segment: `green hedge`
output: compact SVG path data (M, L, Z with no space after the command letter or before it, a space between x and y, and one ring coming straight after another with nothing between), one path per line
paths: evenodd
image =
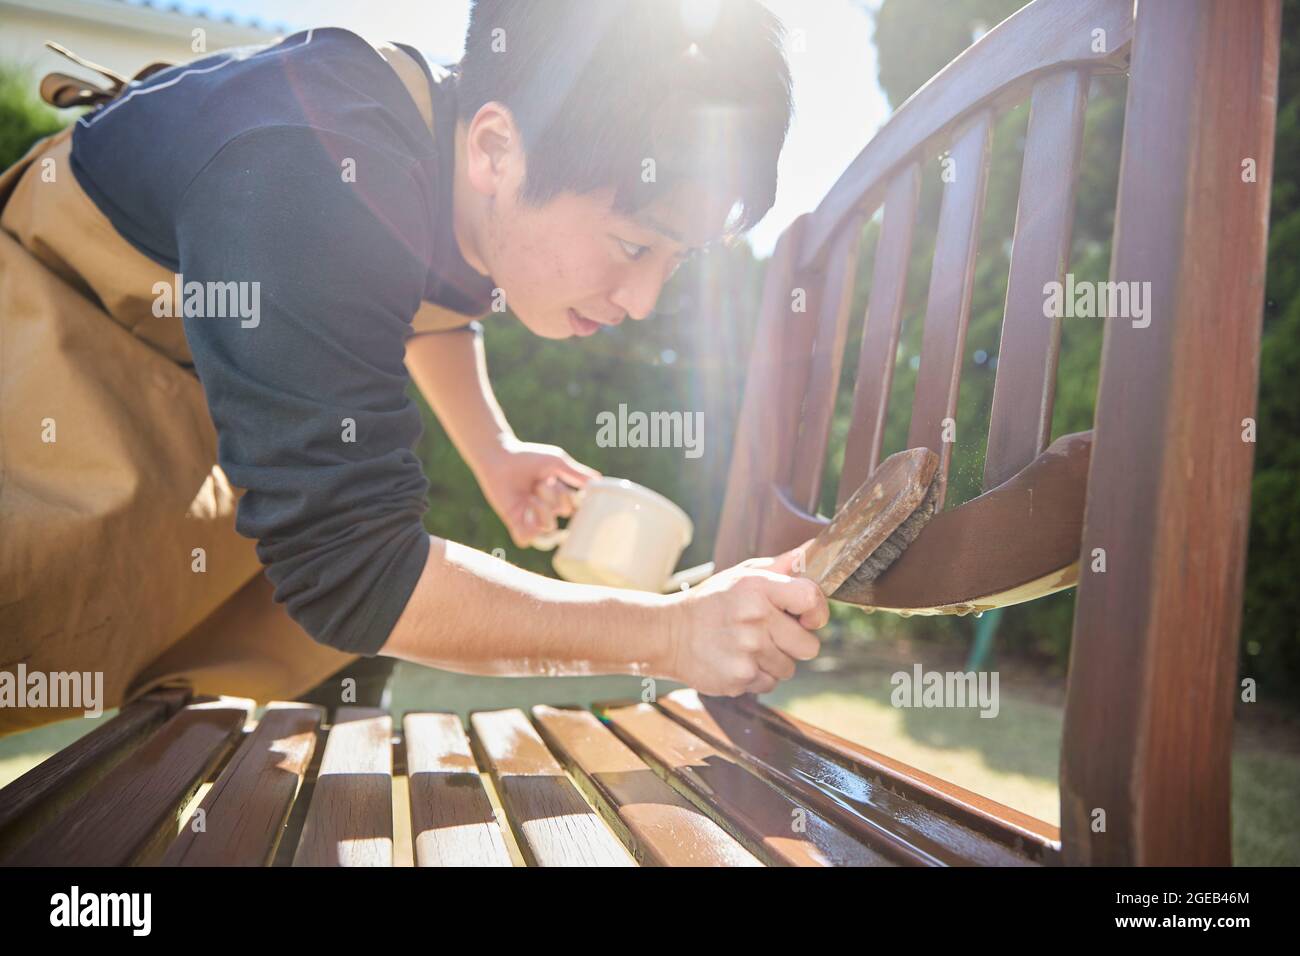
M36 83L30 73L11 66L0 65L0 169L6 168L23 156L34 141L59 130L68 120L40 101L36 95Z

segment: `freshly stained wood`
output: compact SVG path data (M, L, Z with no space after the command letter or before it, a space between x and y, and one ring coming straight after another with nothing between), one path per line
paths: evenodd
M928 447L940 456L940 474L947 479L955 432L948 424L955 421L962 358L973 292L975 264L988 168L991 116L986 110L970 118L956 135L946 166L952 177L944 186L922 336L921 353L907 446ZM938 507L943 507L944 486L940 487Z
M820 259L842 220L856 208L874 209L879 200L876 192L901 163L942 143L956 124L978 107L1013 105L1022 99L1035 79L1054 68L1084 68L1092 72L1113 72L1124 69L1133 34L1133 5L1131 0L1039 0L1021 8L964 51L908 99L868 143L808 217L798 266Z
M918 613L965 613L1026 601L1075 584L1093 433L1087 432L1061 437L1008 483L935 516L897 562L870 584L859 588L850 580L836 594L837 599L869 607Z
M458 715L442 713L407 713L402 720L416 865L422 866L509 866L513 865Z
M189 690L169 689L153 692L124 706L117 715L54 754L0 790L0 860L49 823L108 772L136 746L158 728L189 699Z
M759 858L770 865L807 866L855 865L860 866L891 865L883 855L850 837L810 807L796 801L744 768L738 761L692 733L648 703L629 705L605 705L598 710L614 732L676 789L728 831Z
M266 866L271 862L316 745L317 730L325 713L322 707L301 703L271 702L253 732L249 733L200 804L202 829L196 830L196 821L191 819L163 858L163 865L212 866Z
M182 811L239 734L252 708L252 701L230 698L186 705L68 809L59 819L42 830L5 863L16 865L117 866L155 862L168 843L176 836Z
M774 484L783 484L788 473L789 455L797 426L797 412L789 406L800 394L782 386L784 370L807 356L791 355L784 340L787 327L793 322L791 295L796 283L791 261L797 256L801 226L807 217L799 217L782 233L766 269L757 331L746 374L746 382L763 384L747 386L738 424L714 555L716 567L725 568L760 552L761 518ZM813 535L806 535L793 543L800 543Z
M814 339L805 383L799 394L802 401L786 411L788 418L796 414L801 425L794 448L788 485L790 498L808 511L815 512L819 501L828 440L840 378L850 310L853 294L858 252L865 216L858 212L850 216L832 245L829 264L819 283L819 290L814 304L817 311Z
M702 698L696 691L684 689L670 693L659 702L663 710L694 733L773 780L794 791L854 835L897 862L925 865L1026 865L1054 860L1058 835L1053 826L805 724L749 699Z
M1044 78L1035 85L1030 110L1010 266L1006 304L998 354L983 483L984 491L1000 485L1032 462L1047 445L1050 434L1061 320L1044 316L1044 285L1062 281L1069 255L1078 166L1084 122L1088 76L1070 69Z
M301 837L294 859L294 866L392 866L393 822L392 793L392 720L386 712L376 708L340 707L331 726Z
M1061 766L1061 819L1068 864L1222 866L1232 864L1230 765L1254 443L1243 439L1243 427L1255 417L1278 80L1281 11L1277 2L1138 3L1110 280L1147 289L1145 317L1117 317L1106 321L1083 557L1104 549L1107 570L1082 572L1076 606ZM1243 181L1243 159L1256 160L1254 182ZM1105 833L1094 829L1096 807L1107 811Z
M537 705L532 711L534 719L553 752L568 765L580 785L642 865L675 866L757 866L761 863L707 816L673 790L589 711Z
M912 614L965 614L1028 601L1074 585L1078 579L1078 560L1088 479L1092 432L1062 436L1013 478L997 488L934 516L900 558L873 582L863 585L849 579L836 590L835 599L869 608ZM763 533L772 535L765 553L795 546L823 533L829 524L826 518L807 516L778 493L779 508L768 514Z
M883 219L875 255L869 298L856 376L853 405L837 497L837 507L841 506L875 469L879 461L885 426L889 392L896 360L906 284L919 196L920 167L914 160L892 179L884 205Z
M529 866L628 866L636 864L615 835L600 819L571 782L521 710L504 710L471 714L471 728L482 759L490 769L509 822Z

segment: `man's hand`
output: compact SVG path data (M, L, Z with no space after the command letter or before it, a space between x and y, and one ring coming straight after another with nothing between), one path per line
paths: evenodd
M726 570L674 598L676 619L672 629L672 677L706 694L735 697L743 693L765 693L795 674L796 662L816 657L821 643L810 631L824 626L830 617L827 600L813 580L793 575L802 546L777 557L750 559Z
M555 530L558 518L572 515L574 508L574 491L601 473L576 461L558 446L510 440L502 442L499 450L484 462L477 476L483 493L508 530L514 543L520 547L528 546L537 536Z

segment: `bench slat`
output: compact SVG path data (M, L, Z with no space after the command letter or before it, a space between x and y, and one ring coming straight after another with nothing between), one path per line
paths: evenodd
M539 866L628 866L636 864L618 839L586 802L520 709L472 713L471 729L483 763L490 768L505 812L527 864Z
M6 863L13 865L116 866L154 863L176 835L184 808L230 748L252 710L252 701L228 698L186 705L58 818L30 840Z
M122 707L118 714L54 754L0 790L0 860L53 820L107 773L134 748L157 729L189 699L189 689L169 688L150 693Z
M293 866L393 866L392 750L392 719L384 710L364 707L340 707L331 726L301 837L293 861Z
M762 775L794 791L860 839L900 862L927 865L1024 865L1044 859L1044 842L1010 826L972 813L967 801L977 801L992 813L1016 812L893 761L871 760L866 750L854 760L844 751L834 752L822 747L788 717L754 701L734 701L702 697L691 689L672 692L659 702L663 710L693 732L756 769ZM944 787L941 798L922 800L936 795L937 786Z
M677 790L739 840L744 846L769 865L796 866L856 865L861 866L893 865L884 856L842 832L814 810L800 804L744 768L739 762L696 736L652 705L643 703L630 705L598 705L598 712L614 732Z
M485 789L459 716L445 713L409 713L404 716L403 725L412 830L415 846L415 859L418 866L512 866L512 862Z
M963 825L991 835L1008 845L1017 846L1023 841L1026 851L1036 858L1041 854L1043 862L1054 863L1059 853L1060 832L1058 827L821 729L789 714L779 712L752 699L738 699L735 706L850 768L858 775L880 774L895 789L914 801L953 816Z
M289 814L315 750L317 731L324 715L324 708L304 703L272 702L218 777L200 805L204 829L196 831L192 822L185 827L163 857L163 866L267 866L272 861Z
M803 390L792 398L803 407L797 416L801 422L791 460L789 494L791 499L809 514L817 514L830 427L840 380L849 315L853 296L859 247L866 216L859 210L850 216L832 245L828 265L823 275L818 276L819 286L814 301L816 318L795 315L793 319L816 323Z
M606 822L616 831L641 864L660 866L760 866L760 862L708 817L674 791L589 711L536 705L531 712L545 740L570 769L579 785L600 811Z
M1061 319L1044 317L1044 285L1062 280L1069 255L1079 156L1084 125L1087 76L1080 71L1068 70L1039 80L1034 88L1024 154L1003 324L997 362L983 485L984 491L999 485L1030 464L1047 445L1050 434Z
M883 218L875 255L867 310L855 383L853 405L837 497L838 508L863 484L879 462L885 427L889 393L896 359L910 256L919 199L920 169L913 161L891 181L884 205Z
M922 337L921 356L907 447L928 447L940 456L940 471L946 480L954 441L945 441L945 419L955 419L962 360L972 297L976 255L987 175L991 117L987 109L970 119L956 135L950 152L952 180L944 185ZM942 507L946 481L940 486L938 507Z
M792 448L798 424L788 405L800 395L796 383L787 384L799 354L786 343L795 316L791 311L791 289L798 284L790 263L797 256L802 218L796 219L782 234L765 269L760 310L746 376L748 382L765 382L764 389L747 388L737 421L735 442L713 555L716 566L724 569L759 552L760 520L773 484L783 484L790 464L781 451Z

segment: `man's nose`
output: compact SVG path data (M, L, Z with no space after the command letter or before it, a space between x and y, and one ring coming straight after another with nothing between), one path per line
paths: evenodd
M618 307L622 309L632 318L638 320L645 319L652 313L666 278L654 269L644 268L626 274L623 281L611 297L611 301Z

